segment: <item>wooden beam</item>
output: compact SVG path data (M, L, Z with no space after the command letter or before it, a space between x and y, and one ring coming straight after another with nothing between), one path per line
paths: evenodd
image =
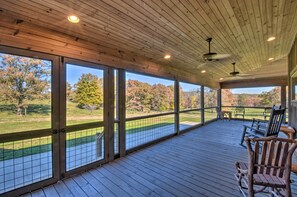
M264 78L256 79L250 80L252 79L246 80L240 80L224 82L221 82L220 85L222 89L242 88L252 87L256 87L275 86L287 86L288 84L288 77L286 76L281 76L279 77Z

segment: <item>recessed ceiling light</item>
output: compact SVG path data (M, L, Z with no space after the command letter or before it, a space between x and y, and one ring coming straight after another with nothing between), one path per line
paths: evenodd
M202 70L201 73L206 73L206 70Z
M270 37L266 40L268 41L272 41L276 39L277 38L273 36L271 37Z
M275 59L274 58L270 58L267 60L271 61Z
M221 78L218 80L223 80L225 78Z
M69 17L68 15L68 20L72 23L77 23L81 20L76 16L74 15L70 15Z
M171 55L165 55L164 58L166 59L170 59L171 57Z

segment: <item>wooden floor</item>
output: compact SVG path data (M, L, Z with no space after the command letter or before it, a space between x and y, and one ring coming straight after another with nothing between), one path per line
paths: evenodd
M234 162L237 160L247 161L247 152L245 148L238 145L242 129L242 124L248 124L241 121L218 121L208 125L157 144L131 154L125 157L103 166L61 181L55 184L25 195L26 196L105 196L118 196L122 197L129 196L203 196L221 196L226 197L241 196L237 188L235 179L233 174L235 173ZM297 196L297 180L295 175L291 176L295 181L292 186L294 192L293 196Z

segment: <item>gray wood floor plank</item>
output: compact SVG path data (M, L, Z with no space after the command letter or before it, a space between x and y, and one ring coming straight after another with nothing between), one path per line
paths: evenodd
M51 186L48 186L44 188L43 187L43 191L46 197L58 197L59 195L55 189L53 185L49 185Z
M73 179L80 187L87 195L87 196L91 197L95 197L102 196L97 190L93 188L89 182L84 179L81 175L80 175L73 177Z
M86 193L81 189L80 185L75 182L72 178L69 178L62 181L65 183L65 184L69 189L73 195L73 196L78 197L87 197Z
M149 188L135 180L128 174L123 173L122 171L114 167L115 166L111 163L110 165L104 165L103 168L104 168L110 172L115 174L120 180L125 182L134 187L132 188L134 188L140 192L144 195L147 196L160 196L152 190L149 189Z
M178 183L173 180L166 178L168 177L161 176L156 172L142 165L132 161L133 160L124 160L124 163L126 163L130 170L139 175L143 177L149 181L158 185L167 191L174 194L174 195L181 196L196 196L197 192L188 187Z
M108 189L105 185L100 182L89 172L86 172L82 174L82 178L83 176L85 180L96 190L104 197L106 196L115 197L116 195L112 192L112 188Z
M33 194L29 196L36 197L45 197L45 195L42 189L38 189L40 190L38 190L34 191L34 193L31 193Z
M126 182L121 180L116 176L103 167L99 169L97 169L102 175L106 177L115 184L119 187L123 189L125 191L132 196L144 197L146 195L144 195L137 190L131 185L130 185Z
M73 195L69 189L68 188L63 181L59 181L55 184L54 185L54 186L59 195L59 196L68 197L73 197Z
M96 169L88 171L98 180L98 184L102 184L111 191L117 196L122 197L128 197L132 196L130 195L123 190L123 189L119 187L115 184L112 182L106 177L101 173L100 172L101 169L96 170Z
M152 191L160 196L175 196L173 195L162 188L148 181L142 177L132 172L128 169L121 165L121 159L120 159L113 162L113 166L118 169L122 171L122 172L128 176L129 176L138 182L147 187Z

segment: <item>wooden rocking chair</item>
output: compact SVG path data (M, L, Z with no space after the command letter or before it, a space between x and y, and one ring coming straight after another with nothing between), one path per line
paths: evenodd
M242 146L245 136L251 137L266 137L273 136L277 137L279 133L281 125L283 121L285 114L285 109L281 109L281 105L277 110L274 106L271 110L270 118L268 122L263 120L253 119L252 125L251 126L243 125L244 127L240 143Z
M279 138L273 137L268 137L266 138L246 138L245 140L247 144L249 159L249 163L240 162L236 162L236 166L237 172L235 176L238 182L238 186L242 194L245 196L244 189L247 189L250 197L254 197L254 194L260 192L269 193L274 196L279 196L292 197L290 183L291 183L290 176L291 172L292 156L297 146L297 140ZM255 143L254 144L254 150L253 150L251 142ZM262 144L262 149L260 148L260 144Z

